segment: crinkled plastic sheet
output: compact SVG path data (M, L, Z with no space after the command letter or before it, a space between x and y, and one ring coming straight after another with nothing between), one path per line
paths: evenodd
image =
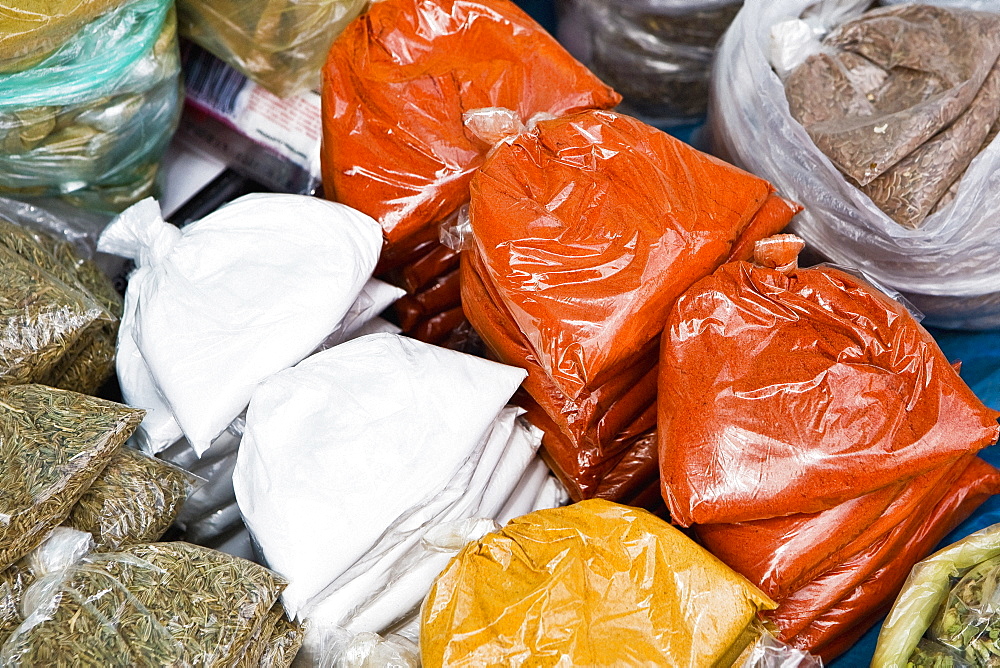
M319 87L319 74L331 45L340 33L366 6L366 0L181 0L178 4L179 27L181 34L197 43L257 83L283 98Z
M0 193L18 197L60 196L77 205L104 211L119 211L152 192L158 163L177 124L180 112L180 68L172 4L163 0L136 0L89 23L61 48L30 69L0 75L0 87L5 91L0 103Z
M801 16L817 38L868 9L871 3L863 0L748 0L722 41L714 68L709 127L715 151L751 171L771 180L784 194L806 206L792 227L813 247L837 263L860 268L879 281L903 292L927 317L929 323L952 327L986 328L1000 326L1000 275L995 268L1000 255L1000 240L992 213L1000 207L1000 142L995 140L972 161L948 206L929 216L918 230L903 228L876 207L871 199L845 179L830 160L820 152L802 126L791 117L783 85L769 62L772 26Z

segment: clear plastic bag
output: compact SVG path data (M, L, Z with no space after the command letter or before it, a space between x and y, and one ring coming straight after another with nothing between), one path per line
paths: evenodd
M747 244L782 229L798 208L774 194L771 184L693 149L666 134L629 117L612 112L590 111L538 123L535 129L498 143L472 180L470 212L473 246L462 254L461 285L464 314L499 360L528 368L527 401L519 399L533 422L546 430L545 451L574 499L597 497L629 502L656 481L655 447L643 440L655 425L657 340L676 297L727 259L740 257Z
M804 651L792 647L778 640L767 631L762 631L761 635L754 644L741 668L823 668L822 660Z
M0 512L6 520L0 528L0 565L6 567L38 545L50 530L65 520L75 504L105 467L142 419L141 411L96 398L37 385L19 385L0 388L0 455L3 494Z
M152 193L158 163L178 121L180 110L179 58L172 4L161 0L137 0L109 12L85 25L70 41L30 69L0 75L0 87L6 92L0 102L0 192L17 197L58 195L79 206L105 211L119 211Z
M925 314L930 325L982 328L1000 325L1000 277L994 269L1000 253L1000 241L989 212L1000 206L1000 145L994 140L979 153L959 181L950 202L926 218L918 230L904 228L880 210L865 193L849 182L817 147L801 124L792 118L782 82L771 66L780 62L782 51L799 53L785 64L794 64L818 49L817 39L864 12L872 4L863 0L755 0L747 2L721 43L715 65L709 127L715 152L774 182L783 193L806 206L792 227L816 250L838 264L858 267L884 284L899 290ZM786 27L797 26L802 40L793 44L787 38Z
M245 408L256 385L265 378L300 361L311 352L340 324L375 268L382 242L381 230L374 220L341 204L298 195L256 194L243 197L180 230L163 221L154 200L141 202L118 217L102 234L99 249L135 259L138 267L128 282L126 313L119 337L119 379L128 402L174 419L199 455Z
M965 642L977 638L982 628L990 628L995 621L995 601L988 607L982 607L984 591L972 586L972 600L956 588L970 575L990 576L1000 555L1000 525L993 525L940 550L913 567L880 633L872 664L873 668L905 668L910 661L916 666L932 666L936 657L950 659L956 668L962 668L966 665L991 665L980 661L978 655L965 655L963 651L926 638L944 635L953 639L960 638ZM945 614L956 615L945 623ZM996 641L987 634L989 645Z
M424 667L502 665L656 665L685 666L732 665L758 635L754 622L759 612L775 606L770 599L675 528L647 512L599 500L588 500L567 507L531 513L465 547L447 566L432 587L422 607L421 652Z
M283 581L263 567L217 552L184 543L157 543L129 547L120 552L91 554L77 565L42 578L31 586L24 596L26 619L0 650L5 666L75 666L84 657L94 665L232 666L255 639L283 587Z
M187 497L201 481L196 476L170 464L130 448L120 448L102 472L75 505L66 522L67 526L91 533L96 541L96 550L113 551L125 546L158 540L174 521Z
M707 109L711 66L716 45L742 4L742 0L564 0L559 7L558 37L571 52L623 96L620 111L634 115L658 127L694 122L704 115Z
M366 6L365 0L254 0L250 2L234 0L182 0L178 5L179 26L181 34L197 43L251 79L279 96L283 97L318 88L319 74L331 45L340 33Z
M539 445L516 427L516 414L502 409L525 375L523 371L393 335L379 334L350 341L308 358L295 367L268 378L253 394L234 478L237 499L245 521L269 565L291 581L282 598L286 608L296 619L311 618L322 607L322 623L347 627L353 632L380 631L419 602L436 573L418 542L428 527L443 521L498 512ZM369 476L377 469L378 484Z

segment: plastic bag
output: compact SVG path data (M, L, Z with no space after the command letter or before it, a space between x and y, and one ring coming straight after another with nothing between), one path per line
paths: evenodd
M818 48L815 38L860 15L871 4L862 0L832 0L818 4L810 0L756 0L747 2L720 45L714 73L709 125L715 152L769 179L785 194L806 206L793 227L811 246L838 264L857 267L883 284L899 290L927 316L928 323L952 327L991 327L1000 324L1000 282L994 269L1000 250L992 219L984 213L997 208L1000 195L1000 170L996 169L1000 149L995 140L980 152L958 183L950 203L928 216L918 230L905 229L886 215L860 190L848 182L791 115L782 83L769 62L768 54L791 46L781 32L789 25L799 25L806 55ZM803 18L799 24L789 24L788 19ZM804 55L790 59L795 64Z
M319 73L332 43L344 29L365 7L365 0L255 0L251 3L233 0L183 0L178 3L179 27L181 34L197 43L254 81L282 98L318 87Z
M765 595L673 527L644 511L591 499L568 507L531 513L467 546L451 561L434 584L422 607L421 650L424 666L461 665L641 665L692 666L731 665L756 637L752 624L758 612L774 605Z
M27 588L38 579L48 574L71 566L87 554L93 547L94 541L90 534L65 527L55 527L40 544L19 561L0 572L0 639L7 639L24 620L21 611L21 602Z
M1000 16L914 5L873 10L842 25L824 39L821 52L810 56L788 76L784 86L792 116L804 126L817 147L888 216L904 226L918 227L980 151L991 127L1000 116L1000 65L995 65L1000 49Z
M113 551L124 546L158 540L174 521L188 495L200 481L197 477L179 468L130 448L121 448L75 505L66 522L67 526L92 534L96 541L96 550Z
M641 456L639 440L655 425L657 340L673 302L685 289L721 264L749 238L758 239L782 228L798 208L776 196L769 183L703 154L634 119L611 112L593 111L538 123L535 129L499 143L473 180L470 214L474 243L462 256L462 306L472 325L500 360L529 368L525 389L541 410L526 405L532 420L546 431L546 452L574 500L596 495L620 501L643 488L620 485L613 491L601 492L602 481L617 465L634 472L632 451ZM646 478L628 476L635 485L656 483L655 453Z
M77 205L107 211L118 211L152 193L158 163L178 122L180 110L179 61L172 4L161 0L137 0L100 16L79 30L68 43L29 69L0 75L0 87L5 93L0 102L0 191L17 197L59 195Z
M994 525L973 534L939 551L916 565L910 573L881 631L872 664L876 668L891 666L905 667L909 660L920 666L933 664L914 661L914 655L918 652L928 659L938 654L951 658L956 666L981 665L976 655L970 657L959 650L921 639L932 627L939 625L949 608L956 617L959 610L949 599L968 574L978 570L989 571L981 566L992 564L1000 554L1000 527ZM978 636L977 629L991 624L996 611L991 598L988 610L981 607L986 601L986 589L973 588L969 593L982 598L978 601L960 601L969 617L958 619L958 628L972 641ZM972 658L968 664L961 663Z
M176 665L231 666L255 639L284 582L261 566L217 552L184 543L157 543L130 547L120 552L92 554L77 565L39 580L25 593L26 620L5 643L0 654L5 665L78 665L81 656L97 665Z
M8 221L0 210L0 244L5 286L3 298L6 307L3 315L5 334L0 358L5 358L4 383L38 382L84 393L94 393L111 372L114 358L114 344L121 308L120 298L98 268L78 255L68 243L59 241L44 232Z
M381 244L380 228L373 220L345 206L305 196L256 194L243 197L180 230L162 221L155 201L144 201L117 218L100 237L100 249L135 259L138 269L131 275L126 298L126 312L119 340L119 378L128 401L141 407L167 408L199 455L244 410L256 385L270 375L294 364L313 351L342 320L374 270Z
M693 287L677 303L664 330L661 348L658 406L661 474L672 519L681 525L738 522L818 512L941 467L996 442L999 432L996 412L985 407L960 378L932 338L905 309L858 278L831 267L783 271L743 263L729 263Z
M81 27L103 14L121 4L124 0L87 0L70 5L55 5L38 0L19 0L16 5L5 4L1 9L4 16L4 30L0 37L0 73L21 71L36 64L71 39Z
M469 180L490 147L471 139L462 124L462 112L475 108L502 107L515 110L522 121L542 111L558 116L586 108L613 108L621 99L563 50L553 38L512 3L502 0L459 2L452 0L388 0L378 3L345 30L332 47L323 74L324 121L323 180L326 195L369 214L381 222L390 243L400 242L443 219L468 200Z
M775 638L769 633L765 631L760 635L743 664L741 668L823 668L822 660L803 651L791 647Z
M369 279L362 289L357 299L335 330L321 344L317 352L328 349L353 338L357 338L362 330L368 326L380 314L405 294L405 290L376 279Z
M489 489L515 485L538 445L510 443L516 412L495 426L506 402L523 379L525 372L396 336L381 334L356 339L311 357L263 382L254 393L233 481L244 520L270 566L291 581L282 598L289 615L303 620L318 606L328 605L324 618L343 627L348 618L356 631L378 631L418 603L437 571L419 576L415 585L390 586L397 561L417 547L424 528L445 518L451 510L481 517L478 506L490 498ZM497 467L515 458L523 462L504 474ZM498 512L511 490L492 500ZM357 608L363 608L370 617L367 623Z
M631 114L659 127L697 121L707 110L711 65L716 45L742 4L742 0L683 0L675 2L631 2L619 0L564 0L559 6L558 37L571 53L622 94L623 101L620 111Z
M8 566L39 544L49 531L66 519L75 504L141 421L143 412L96 398L37 385L20 385L0 388L0 455L3 494L0 512L6 520L0 527L0 567Z

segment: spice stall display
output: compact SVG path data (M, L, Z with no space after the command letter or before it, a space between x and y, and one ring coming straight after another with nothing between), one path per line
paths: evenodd
M199 455L245 410L255 386L269 375L293 365L310 353L336 328L355 301L376 265L381 244L380 228L372 219L343 205L298 195L247 195L181 230L162 221L155 201L143 201L117 218L101 236L99 248L135 259L138 269L130 276L123 325L119 335L118 374L127 403L153 411L155 429L143 430L147 441L175 422ZM148 446L154 453L174 441L167 438Z
M389 0L375 4L334 42L324 69L322 170L325 195L370 215L382 224L387 244L377 273L411 294L400 303L399 316L404 331L424 341L461 347L460 336L466 329L459 292L458 253L440 244L438 227L469 200L469 181L491 146L469 135L463 124L463 113L480 108L500 107L514 110L521 123L539 115L559 116L585 109L614 107L621 98L577 62L542 28L507 0L464 2L449 0Z
M769 183L703 154L634 119L611 112L593 111L548 121L498 144L473 180L470 212L471 248L462 255L462 303L473 325L499 360L529 369L523 401L531 419L546 431L544 445L548 459L576 500L598 496L618 501L657 504L659 488L655 439L647 434L655 425L657 340L676 297L752 241L782 229L798 208L776 196Z
M911 566L989 496L1000 491L1000 472L973 455L998 439L997 412L987 409L963 382L932 339L903 306L856 277L835 268L797 269L796 257L802 241L788 235L757 242L755 263L728 263L685 293L678 301L663 332L658 396L660 455L663 490L673 520L685 527L696 523L696 534L712 552L763 589L779 606L769 616L779 628L778 638L828 659L840 653L882 615Z
M999 255L991 212L998 207L996 122L1000 113L1000 7L991 2L985 13L952 6L903 5L867 10L871 3L842 0L815 5L807 0L748 1L721 43L716 66L709 123L714 149L739 165L770 180L806 208L793 227L814 249L837 263L860 268L884 285L899 290L926 315L929 323L949 327L990 328L1000 324L1000 286L994 266Z
M873 668L899 667L952 666L956 668L971 666L993 666L1000 662L1000 651L996 648L997 630L997 579L1000 560L1000 527L994 525L973 534L939 551L916 565L909 575L882 629L872 663Z
M245 521L268 564L290 582L281 599L291 616L307 624L304 652L326 666L337 650L327 646L341 628L350 636L365 632L382 632L412 617L431 583L451 555L433 534L461 535L494 527L535 457L541 434L520 419L522 410L504 406L526 375L520 370L388 333L359 338L317 354L263 382L253 394L234 476L236 496Z
M432 586L422 610L421 655L424 666L540 665L597 665L732 666L760 632L753 625L758 612L775 607L770 599L681 532L647 512L601 500L588 500L568 507L539 511L514 520L502 529L466 546L447 566Z
M710 75L715 46L742 5L742 0L562 0L559 4L558 38L568 50L623 95L623 104L619 109L658 127L669 127L698 121L707 111Z
M158 163L177 124L180 111L179 61L173 4L162 0L135 0L117 7L112 3L79 3L79 11L69 12L67 18L89 16L102 7L109 10L82 26L67 42L28 68L0 72L0 165L0 194L15 197L59 196L74 204L102 211L119 211L153 192Z
M0 649L0 660L11 666L73 666L85 662L90 665L175 665L232 666L257 644L270 640L259 633L285 582L258 564L185 543L136 544L119 552L93 553L74 565L51 574L30 587L24 598L31 603L24 621Z

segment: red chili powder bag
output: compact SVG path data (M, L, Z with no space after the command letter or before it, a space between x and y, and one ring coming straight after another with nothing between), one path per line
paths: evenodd
M662 337L659 385L659 441L663 492L674 521L681 525L743 522L803 513L816 513L942 467L997 441L997 413L985 407L952 368L934 341L903 307L856 277L833 268L791 269L787 272L734 261L692 287L677 303Z
M322 100L323 130L322 171L326 195L370 215L381 223L390 243L399 242L446 217L468 199L469 180L489 148L465 132L462 112L484 107L503 107L517 111L523 122L542 112L558 116L585 109L615 107L621 98L572 57L546 31L508 0L383 0L349 25L332 46L323 73Z
M608 111L591 111L537 124L536 128L502 141L472 180L470 214L473 242L462 258L462 299L466 316L500 360L529 370L525 388L549 420L544 447L575 499L596 496L606 474L626 461L633 440L654 426L658 337L675 299L691 284L713 271L751 236L768 234L795 214L797 206L774 197L771 184L702 153L634 119ZM643 484L627 492L641 494Z

